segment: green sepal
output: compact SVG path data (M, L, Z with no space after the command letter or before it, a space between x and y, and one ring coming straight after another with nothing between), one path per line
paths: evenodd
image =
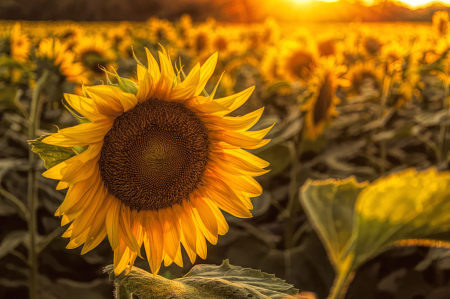
M100 68L105 72L107 81L107 85L118 87L120 89L124 92L129 93L136 95L138 91L138 85L132 81L128 79L120 77L114 69L115 74L108 71L103 67ZM109 76L110 75L114 76L117 80L119 84L114 84L110 81Z

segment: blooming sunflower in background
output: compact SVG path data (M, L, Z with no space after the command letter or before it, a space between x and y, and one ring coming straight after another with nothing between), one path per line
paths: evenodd
M302 43L292 40L288 40L283 43L281 47L280 55L279 60L280 66L280 73L287 79L291 81L299 81L307 82L311 77L316 68L317 60L317 53L313 47L304 46Z
M432 23L434 28L438 35L443 36L447 34L448 30L449 20L449 16L447 11L437 11L433 14L432 19Z
M349 82L339 77L346 71L346 67L341 65L337 65L334 59L323 59L320 63L308 85L311 95L301 107L301 110L306 111L305 120L306 129L305 134L306 137L313 140L323 132L325 124L330 121L331 117L337 115L336 109L336 105L340 103L339 99L336 95L336 90L339 85L347 86Z
M271 47L266 50L261 62L261 66L260 71L261 75L270 83L272 83L280 79L278 60L278 49L275 47Z
M201 60L204 57L208 57L205 55L210 55L211 51L212 42L211 38L212 34L212 31L210 27L206 25L201 25L191 31L190 43L188 46L192 56L197 57Z
M9 39L10 43L10 54L13 59L22 63L27 61L28 59L30 48L30 43L28 37L24 34L22 32L20 23L16 23L12 29L10 35Z
M161 43L165 44L174 42L177 38L177 33L171 22L166 20L162 20L157 18L151 18L148 20L149 32L149 38L151 42L157 43Z
M60 130L43 139L44 143L66 147L89 146L85 151L55 166L44 173L45 177L60 180L57 189L69 188L65 199L54 215L62 216L62 226L73 221L63 236L71 240L66 248L74 248L84 244L82 255L91 250L107 236L114 252L114 271L117 275L133 264L137 256L141 256L140 247L144 245L150 267L154 275L158 273L162 260L166 266L173 262L182 266L181 242L193 264L197 254L204 259L206 255L206 239L214 245L219 235L226 234L228 225L220 209L238 217L246 218L251 217L252 204L249 198L261 195L262 189L253 177L267 173L268 163L244 150L259 148L268 143L269 139L263 139L271 128L255 131L248 131L261 117L263 108L240 117L225 116L245 103L253 91L253 87L231 96L213 100L213 94L209 97L200 96L217 63L217 54L213 55L201 66L197 63L182 83L174 71L166 52L158 52L160 67L147 49L148 69L139 63L137 67L138 86L127 80L134 92L126 93L117 87L105 85L85 87L85 96L65 95L67 102L91 122Z
M380 54L383 46L383 44L378 38L371 36L366 36L362 41L362 47L364 52L369 56L376 56Z
M92 36L88 37L86 36L81 38L79 43L75 46L74 52L78 61L80 61L89 72L91 76L100 76L105 74L99 67L99 65L111 65L116 59L116 55L112 50L111 44L104 39L100 36Z
M63 43L58 39L46 38L41 41L36 52L37 64L44 64L44 67L55 70L57 74L64 77L66 81L75 83L84 82L88 82L88 80L84 73L85 73L83 65L78 62L74 62L75 55L68 48L67 44Z
M366 61L358 61L350 66L345 76L350 83L347 89L347 94L350 96L359 96L363 95L377 97L379 96L381 91L383 80L385 76L385 67L381 64L377 64L372 60L368 60Z

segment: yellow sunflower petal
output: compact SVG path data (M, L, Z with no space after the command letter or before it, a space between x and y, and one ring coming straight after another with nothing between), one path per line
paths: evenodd
M119 219L121 204L121 202L113 197L114 196L110 195L108 200L112 202L108 210L105 221L107 231L108 239L113 250L115 250L119 244L120 237L119 236Z
M152 98L153 94L154 88L153 80L150 74L146 69L145 72L139 80L139 86L138 91L136 97L140 103L141 103ZM142 66L138 65L138 69L139 71L139 67L143 68Z
M253 92L255 88L255 86L253 86L243 91L233 95L227 97L216 99L214 101L220 104L228 109L227 113L222 112L214 113L220 115L224 115L235 110L241 106L246 102Z
M209 133L209 137L217 141L223 141L235 146L247 149L256 149L261 147L265 145L270 142L270 139L264 139L262 140L245 135L243 133L231 131L214 131Z
M83 145L91 144L96 143L102 141L107 132L109 131L113 123L109 121L104 121L106 122L83 123L73 127L62 129L57 133L65 137L75 141ZM52 144L48 142L49 137L43 139L43 143Z
M160 221L158 220L156 212L150 211L145 211L143 213L146 236L148 237L144 239L144 244L149 265L152 272L154 276L158 273L163 259L163 247L164 241L163 236L163 232Z
M190 203L192 207L193 214L195 215L196 221L202 231L204 236L207 238L210 243L214 245L217 243L218 229L217 221L214 217L214 214L211 209L202 197L190 197Z
M145 48L146 53L147 57L148 65L148 71L150 74L153 80L153 82L159 82L160 72L158 64L153 56L147 48Z
M171 208L167 208L165 209L159 209L158 214L159 220L162 226L164 238L164 250L169 257L174 261L179 245L180 247L180 221L177 219L173 219L176 217L173 212Z
M208 80L209 80L213 73L217 63L218 57L218 53L216 52L203 64L200 70L200 81L197 88L196 93L196 95L198 95L202 92L205 87Z
M64 97L71 107L81 114L83 116L91 121L100 121L105 120L106 116L98 112L97 107L92 99L80 96L69 94L64 94Z
M188 202L184 201L183 203L183 207L180 208L181 212L180 213L180 217L182 230L186 243L192 251L196 252L196 238L197 240L196 231L196 224L192 212L190 204Z

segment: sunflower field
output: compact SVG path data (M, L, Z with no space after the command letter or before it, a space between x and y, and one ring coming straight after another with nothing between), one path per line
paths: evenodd
M205 298L274 298L335 299L339 298L436 299L450 298L450 41L449 14L437 11L430 23L328 23L282 24L270 18L260 24L224 24L211 19L195 24L187 14L174 22L151 17L147 22L0 22L0 298L60 299Z

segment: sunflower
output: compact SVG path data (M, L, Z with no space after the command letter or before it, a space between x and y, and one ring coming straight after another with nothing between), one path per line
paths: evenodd
M212 41L211 42L212 31L210 27L205 25L201 25L191 31L191 34L189 48L193 57L199 57L199 60L206 55L210 55L211 51Z
M260 69L261 74L265 79L267 81L271 83L276 81L280 78L278 62L278 49L274 47L269 47L265 53L261 62L261 71Z
M274 45L278 43L280 36L280 29L278 24L272 17L268 17L265 21L261 29L260 36L260 40L261 44L266 45Z
M16 23L11 31L10 38L9 37L10 45L10 53L12 58L17 61L22 62L27 62L30 49L30 43L28 37L22 33L21 27L20 23Z
M150 40L154 43L163 43L161 44L173 43L177 39L177 35L176 31L171 22L155 18L150 18L148 21L149 30L150 36Z
M75 55L69 50L67 44L63 43L58 39L46 38L41 41L36 52L37 63L42 64L47 68L56 70L59 75L64 77L66 81L75 83L86 82L88 81L84 74L84 68L82 64L78 62L74 62Z
M160 68L147 48L148 70L138 63L137 72L139 85L134 86L136 93L126 93L114 86L103 85L84 88L86 96L65 95L67 103L92 122L61 130L43 139L44 143L66 147L88 146L85 151L55 166L44 173L45 177L60 180L57 189L69 188L66 198L55 214L62 217L62 226L73 221L63 236L71 238L67 248L74 248L84 244L82 255L91 250L107 236L114 252L114 272L119 275L130 264L129 272L137 256L141 256L140 247L144 245L150 267L154 275L158 273L162 260L166 266L173 262L182 266L181 243L193 263L197 254L204 259L206 255L206 240L215 245L219 236L228 232L228 225L220 209L240 218L250 218L252 206L250 198L261 194L262 188L252 177L267 173L268 163L242 149L260 148L270 141L264 137L272 127L257 131L248 131L260 118L263 108L240 117L229 117L225 115L241 106L251 95L254 86L232 96L214 100L210 97L199 96L217 64L217 54L212 55L201 67L198 63L181 83L174 71L166 52L159 54Z
M379 54L380 54L383 45L379 39L375 37L369 36L368 35L362 42L362 46L367 55L371 56L375 56Z
M64 28L60 35L60 39L67 44L68 49L72 49L75 47L82 37L82 27L76 24L70 24L70 25Z
M301 81L306 82L310 79L312 74L316 68L317 58L317 54L314 48L310 47L306 47L300 43L292 40L288 40L282 44L280 56L279 60L280 66L280 71L282 76L291 81Z
M438 35L442 36L446 35L448 31L449 17L448 12L446 11L437 11L432 15L432 20L433 26Z
M129 24L125 22L122 22L119 27L112 28L108 30L107 34L108 38L117 49L120 46L122 42L125 38L129 38L128 31L129 33Z
M372 60L367 60L363 61L358 61L354 64L349 67L346 77L350 83L348 87L348 93L350 96L355 95L359 96L364 95L368 92L373 95L376 96L380 94L382 84L385 74L385 69L382 64L377 64Z
M111 49L111 44L99 36L95 36L89 37L82 37L79 43L74 50L77 58L84 66L89 71L92 76L100 76L104 74L102 70L99 67L99 65L107 66L113 63L116 58L116 54Z
M305 134L306 137L313 140L322 132L326 123L330 121L331 117L337 115L335 107L340 101L336 94L336 90L339 85L348 86L347 82L339 77L345 72L346 67L341 65L337 65L334 59L323 59L318 67L309 83L309 89L310 95L305 104L301 105L301 110L306 111L305 120L306 129Z

